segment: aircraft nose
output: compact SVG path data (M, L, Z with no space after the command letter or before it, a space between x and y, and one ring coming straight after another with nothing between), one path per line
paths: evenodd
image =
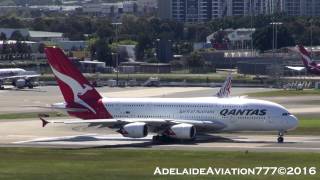
M288 123L289 129L294 129L298 126L299 122L298 118L293 115L291 115L290 114Z

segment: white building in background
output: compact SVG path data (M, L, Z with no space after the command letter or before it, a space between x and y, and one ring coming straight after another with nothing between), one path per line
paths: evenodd
M82 50L86 48L87 46L87 42L85 41L70 41L67 37L63 37L63 33L59 32L55 32L37 31L31 31L27 29L23 29L5 28L0 28L0 33L4 33L6 35L7 39L6 44L11 43L15 43L15 41L9 40L13 32L18 31L20 32L22 36L27 37L31 41L23 41L32 47L33 52L37 52L37 47L42 43L49 45L55 45L60 47L67 51Z
M225 37L224 38L228 44L227 45L228 49L251 49L251 45L252 37L253 33L257 30L255 28L251 29L252 28L241 28L237 29L226 29L222 31L225 33ZM218 31L211 34L206 38L207 44L211 44L214 40L215 35L220 32L218 32Z
M0 28L0 34L3 33L5 34L7 39L10 39L12 35L15 31L19 31L22 36L27 37L32 41L40 42L41 41L51 41L57 39L62 39L66 40L67 39L63 37L63 33L57 32L38 31L33 31L23 28Z
M10 38L15 31L19 31L21 35L25 37L28 36L29 36L29 32L28 29L22 28L16 29L18 28L0 28L0 35L1 33L5 34L6 38L9 39L10 39Z
M39 31L29 31L29 34L30 40L39 42L46 41L53 41L58 39L61 40L61 39L64 40L68 40L68 38L63 37L63 33L59 32L55 32Z

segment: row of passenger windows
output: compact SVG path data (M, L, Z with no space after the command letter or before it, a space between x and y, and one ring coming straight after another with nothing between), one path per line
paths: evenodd
M171 118L171 116L169 115L114 115L115 118Z
M190 105L172 104L107 104L108 107L115 107L119 106L126 107L142 107L146 106L161 107L175 107L190 108L188 107L197 108L211 108L218 107L218 105L200 105L202 104L194 105ZM226 106L222 106L222 108L248 108L248 106L236 106L224 105Z
M263 116L238 116L232 117L226 116L222 116L222 119L235 119L233 120L240 119L256 119L254 120L258 119L262 119L260 120L265 119L267 118Z
M119 118L174 118L191 119L209 119L207 120L215 119L219 119L215 116L202 116L190 115L185 116L163 115L114 115L114 117ZM231 118L227 116L221 116L223 117L218 117L224 119L235 119L233 120L242 119L257 119L261 120L266 119L266 117L260 116L239 116L235 118Z

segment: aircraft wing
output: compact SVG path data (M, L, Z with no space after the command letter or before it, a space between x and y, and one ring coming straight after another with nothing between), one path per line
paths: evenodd
M143 122L150 126L156 127L162 129L160 128L165 128L172 125L185 123L186 124L191 124L199 128L206 128L218 130L224 128L225 126L226 125L218 122L208 121L183 120L167 119L148 119L140 118L114 119L93 119L89 120L73 119L65 119L51 120L47 120L40 116L40 120L42 121L42 125L44 128L47 124L51 123L56 124L80 124L97 125L101 125L109 127L118 127L127 124L137 122Z
M301 71L305 69L305 67L301 67L291 66L286 66L287 68L297 71Z

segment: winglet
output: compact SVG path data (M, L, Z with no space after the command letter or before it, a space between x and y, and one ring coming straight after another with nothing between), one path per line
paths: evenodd
M50 122L46 120L42 117L39 117L42 122L42 127L44 127L48 124L50 123Z

